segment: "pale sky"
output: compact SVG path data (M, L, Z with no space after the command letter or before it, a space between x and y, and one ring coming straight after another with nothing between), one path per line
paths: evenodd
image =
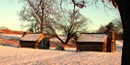
M23 27L20 27L21 22L20 22L19 18L18 13L21 9L22 8L21 5L22 4L20 4L15 0L0 0L0 27L3 26L10 28L8 29L23 31L25 30L21 28ZM80 9L81 14L85 16L86 18L90 18L88 19L92 21L92 23L90 25L89 29L91 30L95 30L99 28L101 24L102 25L107 24L116 18L119 19L119 15L118 10L114 9L116 10L107 10L106 9L107 13L105 11L102 7L96 8L94 7L96 6L89 6L83 9Z
M3 26L10 28L8 29L17 30L22 30L20 26L20 24L21 24L18 16L18 12L21 8L20 4L19 4L16 2L15 1L11 2L13 0L0 0L0 27Z

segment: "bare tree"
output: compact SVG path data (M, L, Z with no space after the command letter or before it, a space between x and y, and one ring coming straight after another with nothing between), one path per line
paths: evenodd
M115 31L119 34L123 34L123 27L121 21L121 20L116 19L112 21L114 22L113 23L115 27Z
M24 1L24 6L22 11L21 9L20 15L20 19L24 21L31 22L29 24L31 29L35 31L35 32L39 32L42 33L43 31L44 26L46 25L45 20L46 18L50 16L51 13L52 15L52 12L55 12L54 7L55 6L54 3L56 1L48 0L22 0L22 4Z
M57 22L53 21L54 22L50 21L52 22L50 24L49 22L50 26L48 26L53 33L53 35L54 35L62 42L60 43L66 44L70 41L69 40L77 34L77 32L85 32L87 30L87 26L88 22L86 18L84 17L77 11L76 13L75 11L75 17L73 17L73 13L68 13L69 17L65 18L67 19L66 23L65 20L63 23L63 20L59 21L55 21ZM65 41L62 40L58 35L57 31L60 31L67 37ZM62 17L61 19L63 19Z
M35 0L37 1L31 0L24 0L25 5L23 9L20 13L21 19L24 21L28 21L29 23L30 28L27 30L34 32L38 32L42 33L43 31L44 30L45 30L44 32L47 32L48 34L52 34L56 36L62 43L67 44L70 39L75 35L76 35L76 33L82 30L83 32L84 25L86 21L85 17L84 17L79 13L78 8L76 11L75 4L73 10L71 12L68 10L66 10L67 11L66 13L62 11L58 10L55 9L61 9L56 5L59 5L55 3L61 3L57 1L47 0ZM64 33L67 37L66 41L64 41L58 37L57 31L60 31ZM75 2L76 5L80 6L79 4ZM57 10L58 12L58 13L56 12ZM74 3L73 1L72 3ZM64 10L65 12L65 8Z
M99 29L100 30L98 30L95 32L103 33L107 32L108 30L108 32L113 31L118 34L124 33L121 31L123 31L122 28L122 24L120 20L116 19L106 25L101 25Z
M105 33L106 29L106 26L105 25L101 25L98 30L95 31L98 33Z
M87 29L88 20L83 16L81 15L78 8L76 10L76 5L73 5L73 9L69 10L71 9L67 9L66 11L65 6L63 9L61 3L64 3L65 5L65 2L61 0L60 5L61 9L60 14L62 16L55 21L54 20L53 18L53 22L49 23L51 25L49 27L52 32L53 30L53 36L54 34L56 38L57 37L61 42L61 43L66 44L70 41L69 40L75 36L76 36L77 32L85 32ZM65 41L60 38L57 33L57 31L63 32L61 33L66 36L66 40ZM69 2L73 3L75 2L71 1Z

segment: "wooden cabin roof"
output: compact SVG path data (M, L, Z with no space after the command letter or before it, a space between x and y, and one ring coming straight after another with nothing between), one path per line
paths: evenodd
M28 34L24 36L19 40L22 41L36 41L40 38L44 38L46 37L42 34Z
M93 34L87 33L89 34L81 34L77 41L78 42L104 42L104 41L107 37L107 35L105 34L98 34L94 33L96 34L91 33Z

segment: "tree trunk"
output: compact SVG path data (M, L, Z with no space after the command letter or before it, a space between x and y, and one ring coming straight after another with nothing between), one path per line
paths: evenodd
M60 42L64 44L64 41L57 35L56 34L56 38L60 40Z
M117 2L117 3L119 7L119 11L120 13L123 26L123 36L124 38L123 37L124 41L122 51L122 56L121 65L130 65L130 28L129 30L130 26L130 7L129 0L121 0Z
M41 19L41 33L43 33L43 29L44 19L44 3L41 8L42 12ZM42 2L42 1L41 0L41 2Z
M40 33L43 33L43 18L41 21L40 28L41 26Z
M68 35L66 40L64 44L68 44L69 40L71 39L71 35Z

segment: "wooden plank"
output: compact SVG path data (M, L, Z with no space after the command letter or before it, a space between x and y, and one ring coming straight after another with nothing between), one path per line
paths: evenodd
M46 37L43 35L41 35L37 40L35 44L35 48L37 48L38 44L42 41L40 40L44 40L42 39Z
M107 35L104 39L102 50L102 52L107 52L107 37L108 37Z

